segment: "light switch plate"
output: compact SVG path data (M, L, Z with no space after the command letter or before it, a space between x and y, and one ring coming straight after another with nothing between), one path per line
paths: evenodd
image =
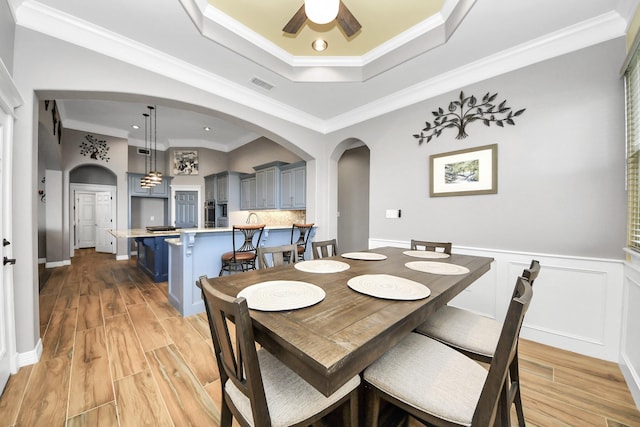
M395 219L400 218L400 209L387 209L386 212L386 218Z

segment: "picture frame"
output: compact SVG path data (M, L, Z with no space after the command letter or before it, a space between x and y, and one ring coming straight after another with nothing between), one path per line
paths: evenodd
M490 194L497 194L497 144L483 146L431 155L430 160L430 197L436 197Z
M183 150L181 151L174 151L174 165L173 169L174 175L198 175L199 168L198 157L198 150Z

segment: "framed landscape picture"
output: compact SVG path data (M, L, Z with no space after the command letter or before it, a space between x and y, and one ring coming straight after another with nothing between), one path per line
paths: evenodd
M497 194L497 144L490 145L432 155L430 157L431 174L430 179L430 197L488 194Z
M174 175L198 175L198 154L197 150L186 150L182 151L174 151Z

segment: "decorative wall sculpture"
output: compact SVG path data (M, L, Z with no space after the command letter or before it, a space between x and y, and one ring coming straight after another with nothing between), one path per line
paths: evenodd
M494 102L498 94L493 94L487 93L478 104L478 99L474 96L465 97L463 91L461 91L458 100L450 101L447 112L442 107L432 113L435 117L433 123L427 122L425 126L419 134L413 134L414 138L418 139L419 145L426 141L428 144L434 136L439 137L444 129L451 128L457 128L458 132L456 139L462 139L468 136L466 129L469 124L478 121L482 121L487 127L494 123L501 128L505 125L515 125L514 118L520 116L526 109L521 109L515 112L511 108L506 106L506 99L496 105Z
M80 154L84 156L90 156L90 158L98 160L103 160L107 162L111 159L108 157L108 153L109 149L105 140L99 140L92 135L89 134L85 136L85 140L80 145Z

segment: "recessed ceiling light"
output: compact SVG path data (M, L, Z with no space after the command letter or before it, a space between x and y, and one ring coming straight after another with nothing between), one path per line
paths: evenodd
M318 52L321 52L327 49L328 45L328 44L325 40L321 39L317 39L313 41L311 45L314 50Z
M212 130L212 128L208 126L205 126L203 129L208 132Z
M134 124L135 125L130 126L134 129L139 129L139 126Z

